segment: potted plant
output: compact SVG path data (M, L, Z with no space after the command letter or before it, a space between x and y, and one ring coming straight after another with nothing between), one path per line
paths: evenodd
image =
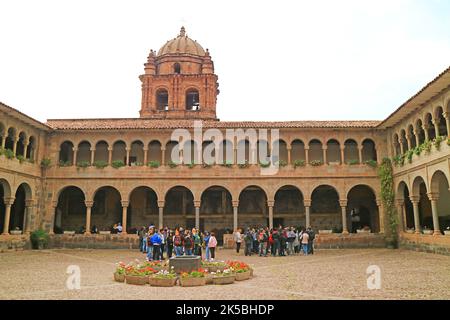
M294 163L294 168L300 167L304 167L306 163L305 164L305 160L299 159L295 160L294 159L293 165Z
M139 264L137 265L129 265L125 270L125 279L127 284L140 285L144 285L148 283L149 283L149 276L157 272L156 270L148 266L148 267Z
M158 168L160 166L160 162L155 160L152 160L148 162L147 165L148 166L152 168Z
M370 233L371 231L371 230L368 226L364 226L362 229L358 229L357 232L358 233Z
M433 234L433 230L427 228L429 227L425 226L422 232L423 232L423 234L427 235L431 235Z
M33 247L34 249L38 249L40 250L45 248L46 247L47 247L49 239L49 236L47 232L41 229L40 229L31 233L30 239Z
M14 228L16 229L10 231L10 234L13 235L21 235L22 233L22 229L21 231L19 227Z
M120 262L116 264L116 269L114 273L114 280L118 282L124 282L125 280L125 271L127 267L124 262Z
M217 272L211 272L212 276L213 274L212 283L215 284L222 285L226 284L230 284L234 283L236 277L233 269L231 268L227 268L229 269L225 269L222 273L219 269Z
M333 232L333 230L331 229L321 229L323 230L319 230L319 234L332 234Z
M151 286L166 287L171 287L175 286L177 279L177 274L171 270L169 271L165 270L161 270L149 276L149 283Z
M72 235L74 235L76 232L73 230L69 230L67 231L63 231L63 234Z
M251 278L252 274L250 267L245 263L240 261L230 261L226 263L234 270L235 274L235 279L236 281L240 281L247 280Z
M206 279L205 275L206 273L204 269L200 268L200 269L189 272L182 272L180 276L180 285L184 287L201 286L206 285Z
M227 267L228 269L228 264L222 261L207 261L205 260L201 262L201 264L203 269L206 269L207 272L215 272L219 271L223 272Z
M415 233L415 229L413 228L407 228L406 231L406 233L413 234Z

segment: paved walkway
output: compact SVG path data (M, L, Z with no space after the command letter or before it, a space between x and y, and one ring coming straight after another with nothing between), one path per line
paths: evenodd
M128 262L135 259L144 260L144 255L136 251L126 250L77 250L54 250L13 252L0 254L0 299L150 299L155 296L161 299L450 299L450 257L409 251L381 249L347 250L320 250L313 256L265 257L236 255L233 250L219 250L217 256L220 260L239 259L253 265L255 272L253 279L226 286L211 286L188 288L177 287L169 288L156 288L148 286L134 286L113 282L112 275L117 261ZM66 283L69 276L66 272L69 265L78 265L81 271L81 290L67 290ZM381 290L371 290L367 289L367 268L371 265L377 265L381 271Z

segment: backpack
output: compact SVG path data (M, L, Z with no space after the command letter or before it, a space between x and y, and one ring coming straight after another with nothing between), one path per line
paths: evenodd
M181 237L179 236L175 236L174 239L174 246L181 246L182 244Z
M192 246L192 241L191 237L186 237L184 242L184 246L187 248L193 247Z

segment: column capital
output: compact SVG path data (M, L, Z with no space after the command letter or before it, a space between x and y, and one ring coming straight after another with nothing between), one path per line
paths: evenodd
M322 150L327 150L328 148L328 146L327 145L323 145L322 148Z
M94 203L94 201L92 200L85 200L85 203L86 207L91 208L92 208L92 207Z
M439 193L435 193L432 192L428 193L427 192L428 199L431 201L437 201L439 198Z
M239 200L232 200L232 206L234 207L238 207L239 204Z
M347 199L340 199L339 202L341 207L346 207L347 205Z
M165 205L165 201L163 200L158 200L158 207L160 208L164 208Z
M145 150L145 152L149 150L148 147L144 147L143 150L144 152Z
M274 205L274 200L269 200L268 199L267 204L269 207L273 207Z
M308 150L311 148L307 145L305 145L304 148L304 150Z
M77 147L73 147L72 149L74 152L78 151L78 148Z
M418 204L420 199L420 197L418 196L410 195L409 197L411 202L414 204Z
M95 147L91 147L90 149L91 153L92 151L96 151L96 148Z
M381 206L382 206L383 203L381 199L377 199L375 200L378 207Z
M449 117L449 112L443 112L442 114L445 119L448 119Z
M106 149L109 151L113 151L113 147L110 147L110 146Z
M4 202L5 206L12 206L15 200L15 198L14 197L10 197L8 198L4 198Z
M194 201L194 206L195 208L199 208L201 204L201 201L199 200L194 200L193 203Z
M121 203L122 207L128 207L129 205L129 201L125 200L122 200Z
M310 199L304 199L303 203L304 201L304 204L305 207L310 207L312 202L312 200Z

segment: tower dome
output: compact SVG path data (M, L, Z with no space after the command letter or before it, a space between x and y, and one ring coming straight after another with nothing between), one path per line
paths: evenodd
M175 38L166 42L159 50L157 56L160 56L168 54L187 54L199 56L205 56L205 51L201 45L196 41L191 39L186 35L186 31L184 27L181 27L179 35Z

